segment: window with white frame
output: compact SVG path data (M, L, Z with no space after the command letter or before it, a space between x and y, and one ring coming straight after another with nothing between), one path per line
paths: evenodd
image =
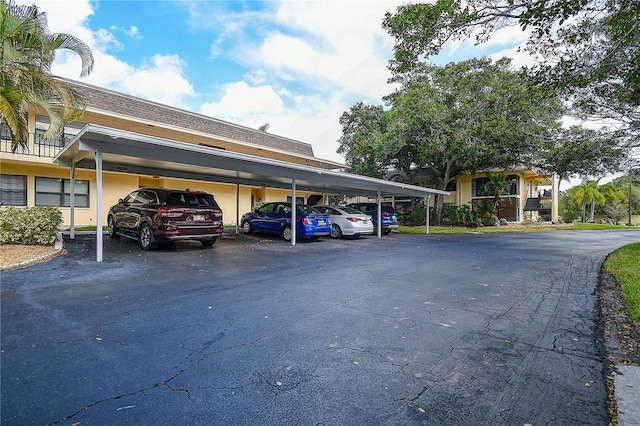
M18 175L0 174L0 205L19 206L27 206L27 177L24 175Z
M35 206L49 206L70 207L70 179L55 178L39 177L35 177ZM85 180L75 180L74 184L75 202L75 207L89 207L89 181Z

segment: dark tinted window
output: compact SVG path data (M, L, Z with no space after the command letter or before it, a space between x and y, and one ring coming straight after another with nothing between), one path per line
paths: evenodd
M167 195L166 204L169 206L175 206L204 207L219 208L212 194L201 193L173 192Z
M134 201L135 203L148 204L157 204L157 197L155 193L150 191L139 191L136 196L136 197Z
M340 208L345 212L349 214L361 214L361 211L353 208L351 207L345 206ZM339 214L341 213L336 213Z
M262 213L273 213L275 208L277 204L273 203L269 203L260 207L257 211L257 212Z
M27 177L24 175L12 175L0 174L0 203L6 205L23 206L27 206Z
M303 213L308 213L306 214L315 213L320 213L320 211L308 205L297 204L297 210Z

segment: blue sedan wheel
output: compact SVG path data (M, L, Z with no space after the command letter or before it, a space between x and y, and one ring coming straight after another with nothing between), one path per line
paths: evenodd
M251 224L249 220L245 220L242 224L242 228L244 233L249 234L253 231Z
M292 237L292 232L290 227L288 226L287 226L282 229L282 235L283 239L287 241L291 241Z

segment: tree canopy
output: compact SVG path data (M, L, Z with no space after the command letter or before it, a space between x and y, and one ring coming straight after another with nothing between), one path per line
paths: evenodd
M636 0L495 0L438 0L430 4L411 4L400 6L395 13L387 13L382 25L395 39L394 56L389 65L395 73L407 72L428 57L437 54L448 41L474 38L477 44L485 42L498 30L510 27L518 27L530 35L525 49L536 56L540 62L523 72L539 87L565 96L580 116L614 120L621 125L622 131L612 135L627 146L639 146L637 135L640 131L640 3Z
M46 13L41 12L36 5L28 6L18 5L12 0L1 0L0 5L0 115L2 124L7 126L10 132L13 150L26 146L28 140L27 111L41 109L49 116L50 125L44 136L47 139L54 139L62 134L66 123L79 117L84 112L84 104L80 98L67 84L51 75L51 68L57 49L68 49L78 54L82 61L81 77L88 75L93 68L94 59L88 46L81 40L71 35L62 33L51 33L48 28Z
M342 115L343 134L340 140L340 151L346 153L346 159L356 172L379 176L389 168L403 171L409 176L413 167L428 167L434 172L429 185L444 190L450 182L466 174L493 168L507 168L530 164L543 149L545 143L552 141L560 126L559 119L564 111L558 101L526 86L520 76L512 70L510 60L505 58L495 62L486 58L469 60L441 67L425 64L395 78L401 87L386 97L387 108L357 104ZM442 197L436 197L435 220L438 224L442 216Z

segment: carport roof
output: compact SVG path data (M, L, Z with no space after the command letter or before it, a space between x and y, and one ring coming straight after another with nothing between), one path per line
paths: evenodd
M425 197L438 194L447 195L449 192L352 174L342 171L324 169L180 142L92 124L87 124L76 136L54 159L60 166L90 169L96 169L95 153L101 152L102 171L121 172L255 186L264 186L278 188L291 188L294 181L298 190L353 195L368 195Z

